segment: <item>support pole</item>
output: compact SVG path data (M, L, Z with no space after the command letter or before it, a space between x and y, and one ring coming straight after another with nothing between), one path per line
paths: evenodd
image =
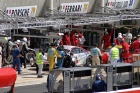
M102 2L101 6L104 7L102 9L102 13L104 13L105 8L104 10L105 4L105 0L100 1Z
M54 10L53 4L53 0L50 0L50 4L51 14L53 14L53 8Z
M51 14L53 14L54 7L53 6L53 0L50 0L50 6ZM51 36L50 41L50 43L53 43L53 38Z

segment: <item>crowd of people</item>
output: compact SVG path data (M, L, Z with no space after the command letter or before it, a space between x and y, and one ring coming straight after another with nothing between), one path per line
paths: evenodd
M90 50L92 58L92 66L99 65L103 63L102 55L102 51L105 51L109 49L108 54L108 60L107 62L112 64L114 63L118 63L123 61L129 63L133 61L131 60L130 62L129 58L129 54L134 53L140 53L140 35L134 36L130 33L130 29L126 34L118 33L118 34L117 38L114 38L112 44L111 42L111 38L114 32L113 30L109 32L105 31L105 35L102 37L100 46L103 46L101 49L97 43L94 43L94 45ZM13 60L13 68L18 71L18 74L21 74L21 69L22 65L25 69L26 67L26 55L30 49L27 44L27 37L26 39L25 37L20 40L12 41L14 40L10 39L8 41L7 59L10 57L8 56L12 56ZM58 46L57 48L55 43L50 43L49 45L48 43L47 54L47 62L49 62L49 70L51 70L54 68L55 64L55 57L57 57L57 62L58 68L62 68L64 63L64 59L66 55L65 50L64 52L63 47ZM59 45L70 45L83 47L84 46L84 42L86 41L82 32L74 32L72 33L65 33L62 39L60 40ZM38 52L35 53L35 58L34 58L36 69L36 73L38 78L42 78L42 72L44 61L45 60L42 48L38 48ZM104 86L102 87L106 87L106 85L102 80L100 76L97 76L96 78L97 82L96 81L93 85L93 90L97 92L99 92L100 91L96 91L96 87L98 81L98 84L100 82L104 83ZM2 66L2 44L0 44L0 66Z
M112 44L111 41L111 37L113 33L113 30L111 33L105 32L105 35L102 37L101 44L103 44L103 49L100 50L98 45L97 47L97 43L96 45L95 43L93 48L91 48L92 61L92 64L93 66L102 64L103 62L101 56L102 56L101 54L101 50L105 51L109 49L108 54L108 59L107 63L113 64L122 62L129 63L133 62L134 60L132 59L132 55L131 56L131 60L130 58L130 54L136 54L140 54L140 35L134 36L130 33L130 31L129 29L127 33L122 35L122 33L118 33L118 34L117 38L114 38ZM101 92L106 91L107 87L106 83L104 81L101 77L100 75L97 75L95 80L92 85L92 89L93 93L96 92Z

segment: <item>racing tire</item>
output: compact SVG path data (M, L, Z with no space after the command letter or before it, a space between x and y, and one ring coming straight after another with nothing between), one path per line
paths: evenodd
M86 60L86 64L83 66L87 67L91 67L92 65L92 60L91 56L88 56Z
M13 62L13 58L10 54L7 58L5 57L4 56L4 61L5 65L11 65Z

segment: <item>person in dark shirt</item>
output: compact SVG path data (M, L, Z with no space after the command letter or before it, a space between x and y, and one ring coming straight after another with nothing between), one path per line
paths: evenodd
M14 70L17 65L18 74L21 74L20 69L20 51L18 47L17 49L17 45L13 45L12 49L11 50L11 54L13 58L13 66Z
M97 79L93 82L92 87L92 92L101 92L106 91L107 87L107 85L103 79L102 81L102 77L99 75L97 75L96 78Z

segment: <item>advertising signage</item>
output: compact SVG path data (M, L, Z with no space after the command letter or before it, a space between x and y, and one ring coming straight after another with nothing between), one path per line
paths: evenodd
M89 2L76 2L74 3L61 3L60 11L70 13L87 13L89 4Z
M14 7L7 7L6 10L7 15L12 16L16 16L27 17L25 16L35 17L36 16L37 6L38 5L33 5L35 6L28 6Z
M133 9L134 3L135 0L108 0L106 6L112 9Z

